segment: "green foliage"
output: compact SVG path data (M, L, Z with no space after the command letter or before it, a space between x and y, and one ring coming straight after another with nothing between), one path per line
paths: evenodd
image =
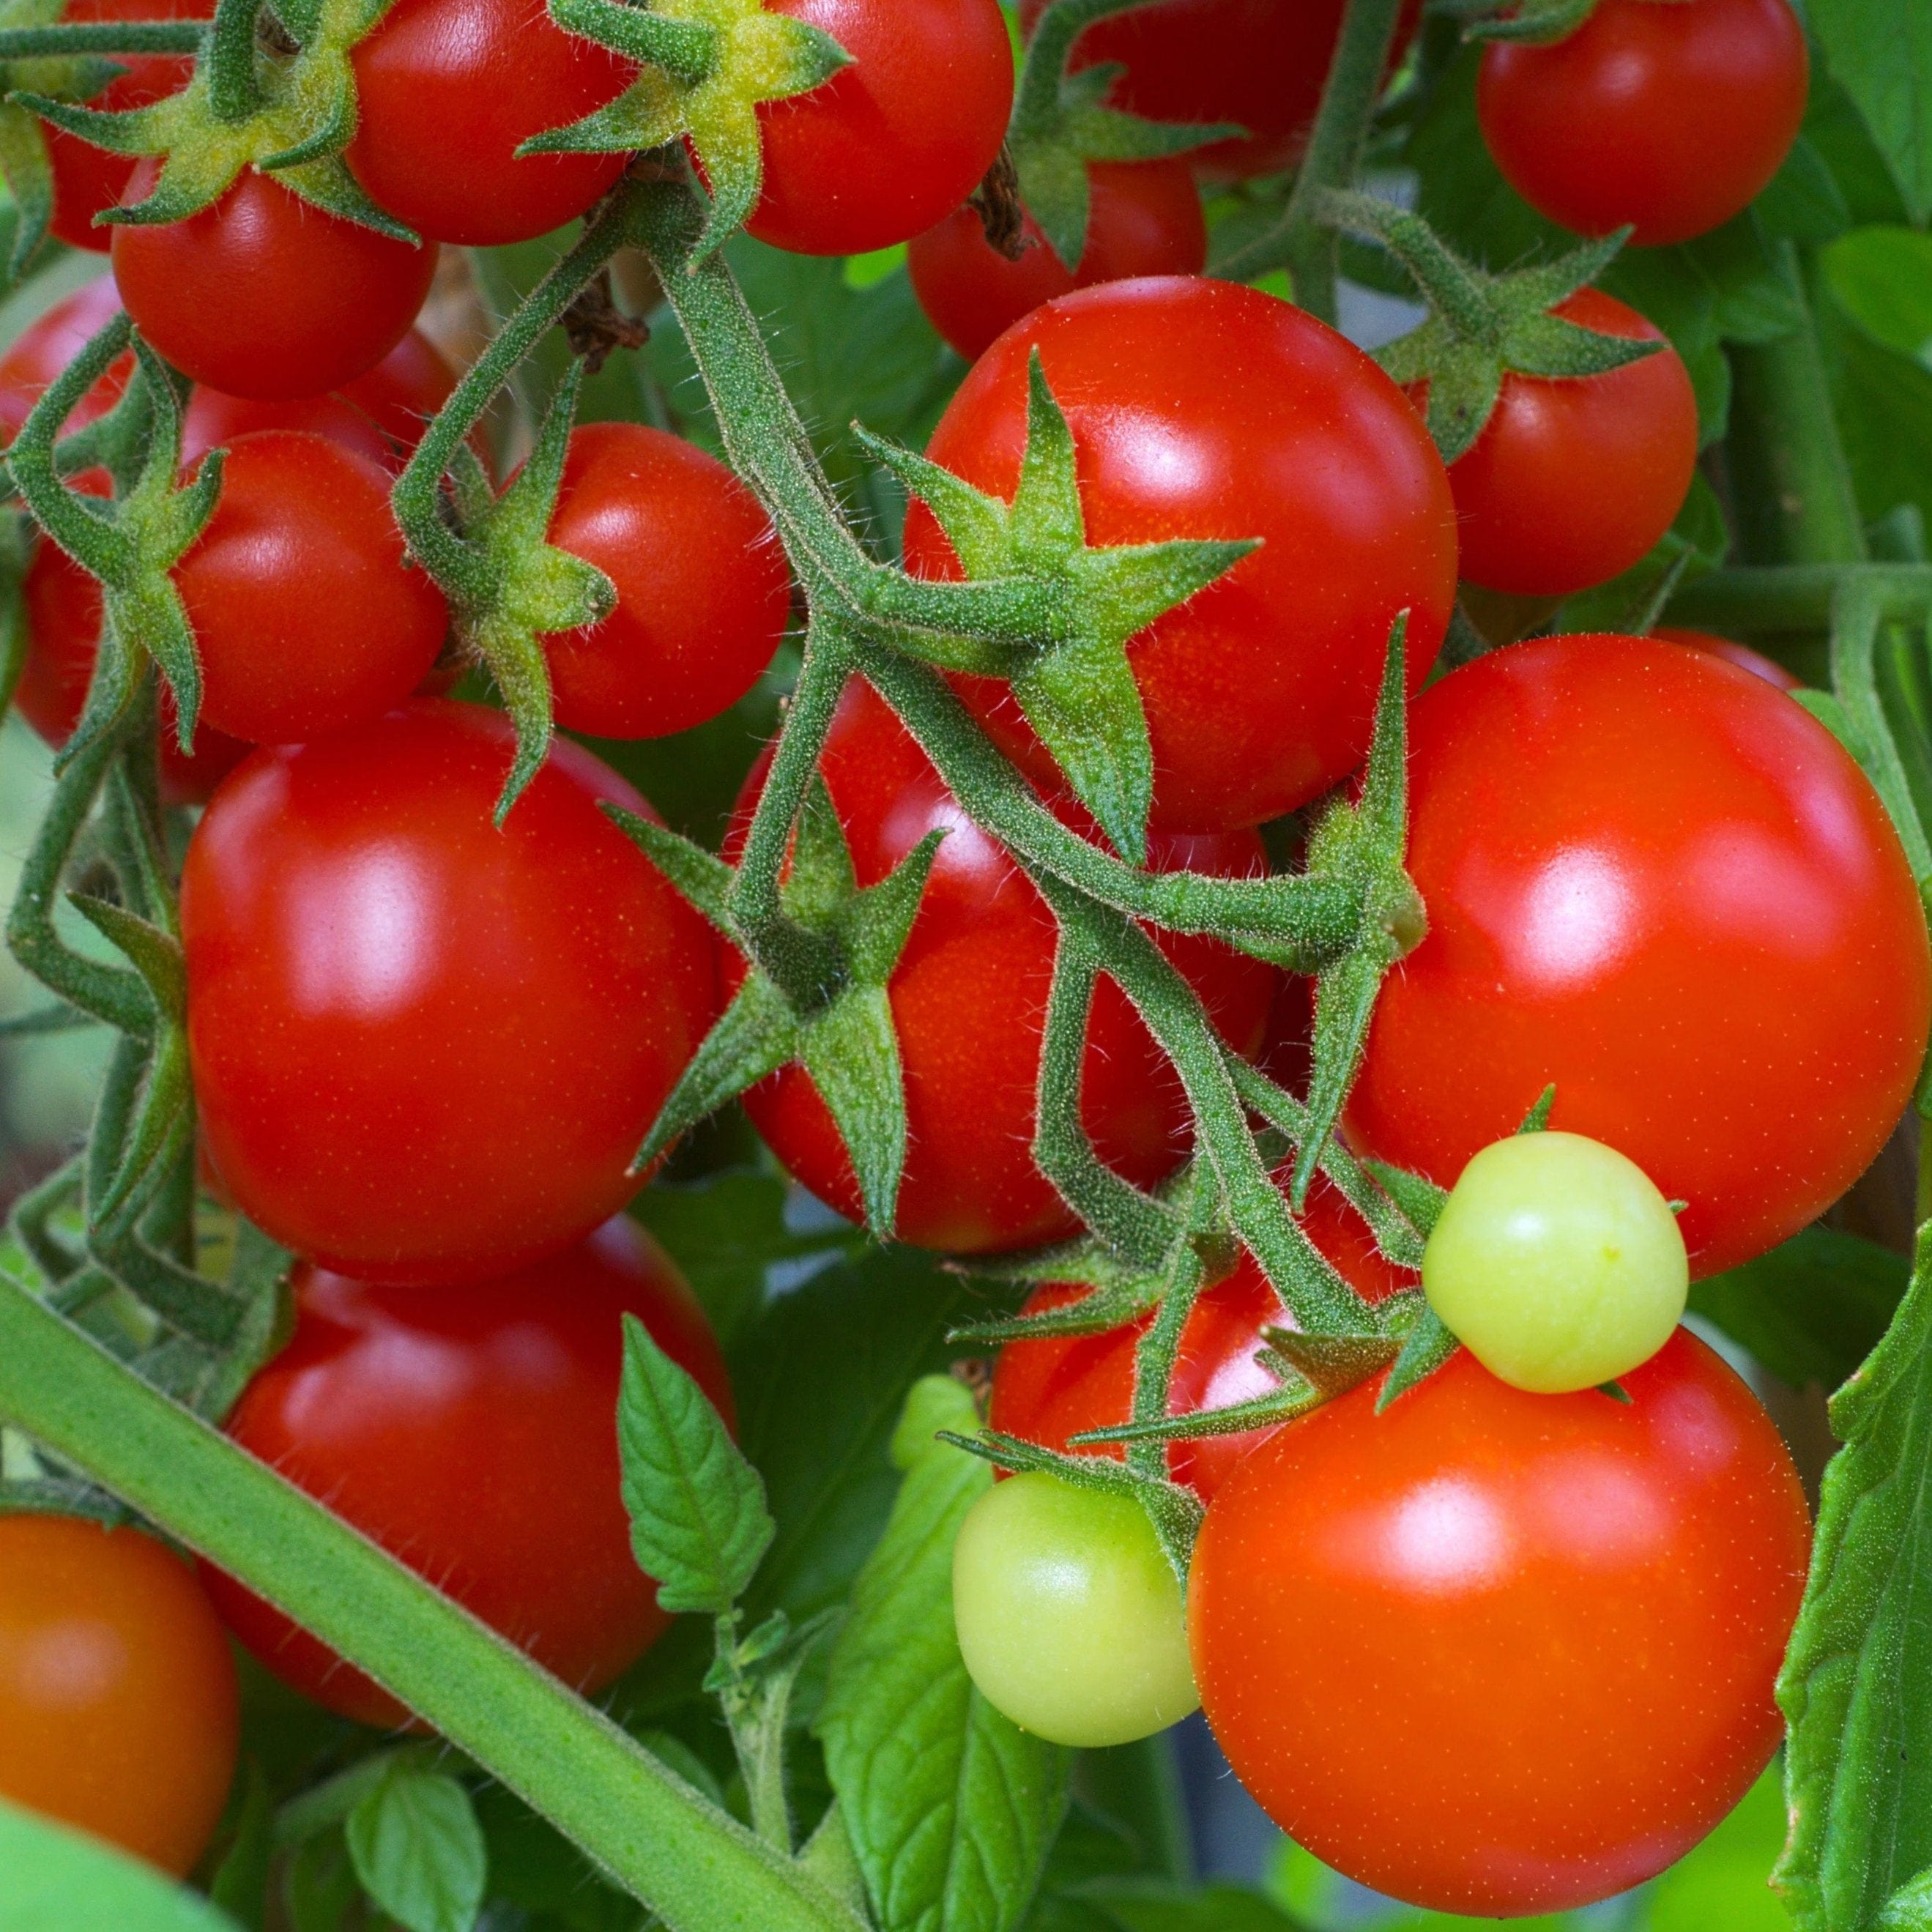
M1895 0L1811 0L1807 14L1832 73L1855 101L1912 219L1922 223L1932 214L1932 14L1922 6L1895 4Z
M904 1475L884 1534L854 1585L850 1612L834 1648L818 1726L835 1788L883 1932L1008 1932L1024 1918L1066 1804L1070 1754L1023 1732L986 1702L968 1676L950 1618L952 1544L964 1516L994 1480L990 1466L934 1439L939 1430L971 1430L978 1420L970 1396L949 1378L929 1377L914 1386L892 1443L892 1460Z
M1905 1292L1910 1270L1902 1257L1861 1238L1820 1226L1808 1228L1762 1257L1692 1284L1690 1310L1713 1322L1780 1378L1796 1388L1814 1381L1830 1390L1846 1380L1877 1345Z
M484 1837L466 1790L454 1777L429 1768L412 1756L398 1756L356 1804L346 1821L346 1838L356 1875L370 1898L410 1932L471 1932L484 1895L488 1857Z
M1932 1534L1932 1495L1923 1478L1932 1450L1932 1230L1922 1234L1912 1286L1882 1342L1832 1402L1832 1429L1845 1445L1826 1472L1809 1586L1778 1688L1790 1733L1786 1774L1792 1829L1777 1877L1801 1932L1862 1932L1932 1862L1932 1632L1923 1613L1923 1553Z
M176 1887L146 1865L104 1846L99 1840L54 1825L0 1800L0 1932L236 1932L235 1922L196 1895Z
M668 1611L724 1614L743 1592L775 1534L758 1474L734 1445L722 1418L690 1375L668 1356L634 1316L624 1317L624 1368L618 1415L624 1501L632 1519L632 1544L640 1568L658 1582L658 1602Z

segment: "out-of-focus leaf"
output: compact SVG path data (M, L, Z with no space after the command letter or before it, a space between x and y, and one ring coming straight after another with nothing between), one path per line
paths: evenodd
M1819 260L1826 280L1840 309L1876 344L1932 365L1932 236L1901 226L1868 226L1843 236L1822 251Z
M0 1932L240 1932L236 1922L197 1894L173 1884L149 1867L87 1837L0 1801Z
M1807 16L1832 72L1855 102L1914 220L1922 222L1932 213L1932 10L1895 0L1810 0Z
M1664 1874L1648 1902L1644 1932L1788 1932L1790 1921L1768 1880L1784 1838L1786 1821L1778 1768L1774 1764L1714 1832Z
M1882 344L1846 313L1828 280L1816 304L1816 321L1842 438L1862 513L1868 523L1876 523L1904 505L1915 506L1929 526L1932 525L1932 368Z
M358 1877L373 1900L410 1932L472 1932L484 1895L488 1856L484 1840L467 1791L454 1777L421 1767L412 1758L398 1758L351 1814L346 1826L346 1840Z

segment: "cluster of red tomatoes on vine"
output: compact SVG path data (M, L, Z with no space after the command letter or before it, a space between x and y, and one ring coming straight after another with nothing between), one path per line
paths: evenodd
M941 335L974 359L928 447L929 458L1010 502L1025 451L1035 358L1078 450L1084 541L1259 540L1222 578L1132 640L1154 770L1149 863L1239 878L1268 868L1258 826L1314 804L1358 768L1393 621L1407 614L1410 875L1427 909L1381 998L1344 1131L1359 1153L1450 1188L1420 1284L1468 1346L1378 1413L1375 1382L1268 1432L1177 1444L1168 1468L1208 1506L1185 1594L1136 1505L1042 1474L994 1490L962 1539L960 1634L985 1694L1016 1720L1077 1744L1118 1742L1174 1720L1198 1700L1243 1781L1297 1840L1365 1881L1462 1910L1545 1910L1609 1895L1694 1843L1744 1792L1775 1747L1772 1682L1802 1587L1806 1505L1788 1454L1740 1378L1678 1326L1690 1280L1763 1253L1823 1212L1882 1145L1910 1096L1932 1017L1924 915L1898 838L1852 758L1788 692L1791 680L1721 640L1562 634L1517 644L1432 679L1460 580L1559 598L1616 575L1664 534L1690 486L1696 409L1677 352L1634 310L1585 286L1516 322L1612 346L1598 373L1541 376L1504 362L1478 434L1446 467L1424 422L1435 374L1401 386L1334 332L1276 297L1205 278L1202 184L1249 178L1293 160L1313 114L1340 9L1160 0L1094 28L1076 62L1121 64L1111 98L1162 121L1245 130L1181 157L1094 163L1084 253L1065 262L1030 217L1011 255L967 200L992 168L1012 100L1012 52L994 0L784 0L772 10L824 27L851 57L820 86L760 105L760 240L843 256L908 242L913 286ZM163 721L164 777L204 806L181 888L190 1040L208 1186L299 1257L294 1338L241 1397L230 1431L582 1690L611 1682L667 1621L633 1564L611 1426L618 1314L640 1318L730 1418L722 1358L689 1290L622 1210L652 1123L745 972L603 807L650 808L581 747L560 742L499 826L514 733L501 712L440 695L464 668L445 592L407 554L389 505L393 479L456 374L416 327L442 244L490 246L544 234L613 188L622 154L519 154L522 144L610 105L636 67L519 0L399 0L352 50L359 120L344 160L396 238L325 212L249 169L211 206L179 222L91 224L159 178L62 133L52 137L56 230L112 271L50 311L0 362L0 412L10 433L81 344L124 304L143 340L192 382L182 462L227 452L202 533L173 568L205 680L191 755ZM861 888L944 831L890 987L908 1151L898 1238L971 1256L1030 1249L1080 1231L1030 1153L1056 922L1000 844L968 820L910 732L855 682L819 761ZM1608 0L1555 46L1497 46L1485 58L1485 137L1512 183L1578 233L1641 246L1702 233L1744 206L1776 170L1803 111L1802 33L1784 0ZM564 727L609 739L681 731L718 716L766 673L790 620L787 562L765 509L723 464L663 431L624 422L573 433L547 541L606 574L608 614L542 641ZM211 1571L206 1598L130 1532L10 1520L4 1618L120 1593L131 1634L122 1706L102 1719L125 1741L130 1712L209 1772L136 1791L87 1782L70 1727L0 1764L0 1786L184 1870L205 1845L232 1763L236 1692L208 1610L286 1681L376 1725L407 1715L388 1695L231 1580ZM1125 993L1103 981L1088 1026L1080 1107L1094 1146L1120 1175L1153 1186L1186 1158L1191 1114L1172 1070ZM993 1426L1049 1448L1130 1418L1136 1330L1027 1340L1004 1352L992 1384ZM24 586L30 641L16 702L50 743L80 719L100 639L92 577L43 541ZM1256 1359L1284 1318L1251 1257L1227 1256L1181 1338L1174 1411L1228 1407L1274 1384ZM1282 1075L1306 1054L1307 984L1213 938L1161 934L1223 1040ZM862 1218L854 1162L802 1065L747 1096L750 1118L788 1172L829 1204ZM1100 835L1002 682L961 674L955 688L997 746L1083 836ZM1301 1226L1371 1302L1414 1288L1324 1180ZM915 502L904 533L916 576L960 574L939 521ZM131 62L116 106L178 86L184 62ZM133 369L108 371L68 428L106 411ZM1036 1291L1028 1312L1070 1304L1072 1283Z

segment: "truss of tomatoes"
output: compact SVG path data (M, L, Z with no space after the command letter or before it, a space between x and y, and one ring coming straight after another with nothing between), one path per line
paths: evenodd
M1289 158L1316 93L1270 87L1246 106L1274 32L1227 0L1171 0L1095 30L1079 59L1119 62L1120 104L1175 118L1235 121L1248 131L1178 163L1095 166L1087 253L1005 260L963 205L998 151L1012 101L1011 50L993 0L784 1L856 57L824 88L759 109L764 189L751 231L807 254L911 244L914 279L936 326L977 358L934 434L934 460L1010 500L1028 426L1028 368L1037 357L1079 453L1090 543L1262 539L1223 578L1130 641L1156 763L1151 864L1232 876L1265 870L1262 821L1308 806L1361 764L1390 621L1407 612L1412 732L1410 866L1430 929L1382 995L1346 1132L1358 1149L1447 1186L1553 1088L1550 1124L1623 1155L1681 1204L1688 1267L1699 1274L1762 1254L1835 1201L1876 1154L1910 1095L1932 1024L1932 958L1899 840L1850 757L1786 691L1725 658L1722 640L1557 636L1480 657L1424 688L1464 572L1500 589L1600 581L1641 555L1683 499L1696 424L1681 365L1666 351L1600 379L1510 378L1488 431L1445 472L1414 406L1364 355L1272 297L1198 278L1205 244L1196 178L1244 177ZM304 205L250 170L185 221L112 227L112 276L70 297L0 358L0 423L16 430L32 400L124 302L144 337L194 384L184 462L226 449L213 518L174 569L203 661L203 723L191 756L163 744L173 795L206 801L182 881L190 1045L209 1175L262 1228L296 1251L293 1340L243 1395L236 1437L589 1693L637 1658L666 1620L632 1562L608 1418L616 1399L621 1316L635 1315L728 1419L722 1358L688 1288L622 1210L651 1124L745 967L601 808L651 808L590 750L560 742L500 830L492 811L513 746L501 714L436 694L449 679L450 612L406 555L387 489L454 374L415 326L438 247L523 240L583 214L613 185L623 158L520 153L544 131L608 106L635 70L501 0L405 0L354 51L361 116L348 169L413 243ZM1556 1910L1653 1874L1713 1826L1762 1768L1777 1740L1776 1662L1795 1615L1809 1543L1790 1458L1748 1389L1682 1332L1624 1377L1620 1400L1510 1387L1467 1353L1378 1414L1372 1382L1272 1432L1203 1438L1172 1450L1168 1466L1207 1504L1180 1636L1180 1603L1136 1511L1011 1485L1002 1518L961 1558L961 1634L1032 1590L1046 1557L1089 1582L1130 1560L1138 1582L1110 1600L1150 1660L1138 1704L1105 1684L1060 1719L1083 1742L1171 1721L1197 1694L1242 1778L1300 1842L1362 1880L1426 1906L1487 1913ZM910 1131L899 1238L958 1252L998 1253L1058 1239L1077 1226L1029 1154L1053 922L1012 861L965 820L925 752L877 694L855 685L835 720L820 766L860 886L876 884L938 826L947 835L890 988ZM184 1871L206 1846L232 1771L235 1692L212 1612L272 1671L346 1716L394 1726L409 1714L380 1687L228 1578L190 1574L136 1531L0 1522L0 1663L84 1600L128 1626L129 1670L85 1720L122 1744L129 1778L77 1786L75 1734L32 1674L0 1671L0 1696L27 1747L0 1762L0 1788ZM1532 201L1582 231L1678 239L1721 221L1756 192L1790 144L1804 72L1784 0L1606 1L1575 44L1486 58L1486 136ZM630 424L593 424L571 440L550 541L603 569L616 592L609 614L544 640L559 723L608 738L689 729L718 716L765 674L788 626L790 586L770 521L724 466L676 438ZM1622 199L1594 192L1608 173L1538 122L1560 68L1575 89L1641 53L1659 114L1695 91L1712 36L1744 62L1723 110L1749 133L1733 179L1666 146ZM1112 1165L1143 1186L1186 1156L1190 1120L1177 1084L1129 1001L1104 983L1080 1074L1083 1119ZM1138 1330L1026 1340L1003 1352L991 1396L995 1427L1051 1448L1128 1418ZM44 541L26 584L22 714L51 743L75 728L100 640L98 586ZM1254 1360L1282 1316L1250 1257L1209 1284L1182 1338L1178 1409L1223 1407L1274 1385ZM1292 1051L1295 1000L1274 968L1198 938L1160 940L1235 1052ZM844 1211L859 1207L852 1164L801 1068L764 1082L748 1108L779 1159ZM56 228L78 245L116 199L139 198L156 166L56 148ZM1372 1302L1414 1287L1322 1182L1303 1226L1319 1250ZM1082 836L1098 838L1008 692L961 677L959 695ZM1622 477L1628 529L1578 526L1550 479L1580 464ZM956 575L958 558L922 505L904 541L908 567ZM1612 335L1656 334L1593 293L1562 314ZM1077 1605L1048 1590L1027 1600L1090 1649ZM1318 77L1339 6L1300 10ZM1023 1700L1036 1659L975 1653ZM142 67L116 105L165 92L178 70ZM76 427L111 405L127 366L86 398ZM1070 1304L1072 1284L1040 1290L1029 1312Z

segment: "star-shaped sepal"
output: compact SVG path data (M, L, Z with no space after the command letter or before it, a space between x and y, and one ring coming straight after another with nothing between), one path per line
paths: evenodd
M943 832L930 832L886 877L868 889L858 887L846 841L823 779L814 778L796 822L789 872L779 890L784 932L766 938L805 968L784 976L802 982L788 992L759 961L756 944L739 928L730 908L734 871L719 860L657 824L609 805L604 808L685 897L748 957L744 981L665 1103L636 1158L638 1170L656 1161L687 1128L788 1064L801 1064L830 1111L850 1158L871 1231L890 1239L905 1161L907 1130L903 1070L887 988L916 914Z
M1601 0L1441 0L1439 11L1463 21L1463 38L1470 40L1491 40L1551 46L1570 37L1588 22Z
M1376 352L1376 361L1402 386L1428 384L1427 426L1444 464L1452 464L1472 446L1489 422L1508 373L1547 379L1582 379L1603 374L1656 354L1664 344L1592 331L1550 312L1563 301L1595 280L1619 254L1630 232L1628 228L1580 248L1552 262L1495 276L1478 269L1452 252L1419 216L1371 196L1328 190L1318 196L1316 213L1325 224L1382 242L1407 270L1431 308L1429 320Z
M1007 679L1023 713L1117 850L1132 863L1143 866L1154 772L1146 717L1128 656L1129 643L1158 619L1222 577L1256 546L1257 539L1180 539L1154 544L1097 548L1088 546L1077 478L1074 439L1035 351L1030 362L1028 440L1016 496L1010 506L923 457L861 430L863 443L929 508L951 543L968 580L1024 579L1045 592L1038 608L1046 631L988 641L989 654L971 668Z
M325 212L396 239L413 242L418 238L370 200L340 158L357 125L358 104L350 52L381 17L386 0L319 0L319 4L278 10L284 26L299 44L292 54L269 46L256 34L256 6L230 4L220 8L188 86L157 102L121 111L100 110L27 88L10 97L42 119L98 147L127 156L164 156L154 188L141 202L104 211L98 223L159 225L180 221L213 205L250 166L272 174L285 187Z
M688 141L712 195L709 214L689 264L694 269L745 224L762 192L764 163L758 108L818 88L850 62L846 51L824 29L766 9L760 0L661 0L649 8L614 0L550 0L550 17L566 30L646 64L636 82L615 100L569 125L534 137L518 151L524 154L639 151Z

